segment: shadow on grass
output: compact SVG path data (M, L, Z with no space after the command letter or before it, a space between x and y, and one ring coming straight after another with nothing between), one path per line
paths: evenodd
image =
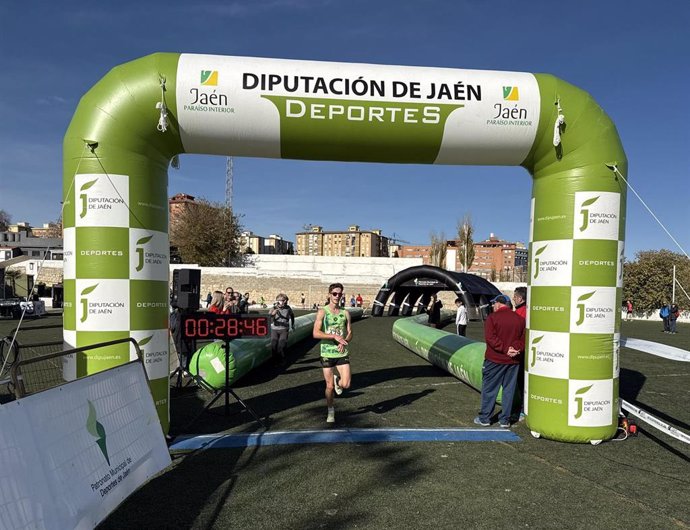
M650 432L646 426L640 426L640 432L649 439L676 456L682 460L686 462L690 462L690 457L684 453L667 443Z
M403 395L393 399L383 401L367 406L361 407L350 415L366 413L384 414L400 406L407 406L420 399L434 392L434 389L426 389L420 392Z
M634 405L642 409L657 418L676 427L686 430L690 430L690 424L686 423L659 410L642 402L635 400L625 400L630 402Z
M312 460L327 457L327 449L316 446L297 446L293 445L197 451L177 461L173 467L148 482L119 507L100 525L98 529L149 528L314 528L325 527L336 530L367 526L377 515L359 507L368 506L367 498L374 489L422 483L431 470L408 445L363 444L357 448L358 454L378 471L355 488L346 488L350 493L342 494L335 499L327 488L331 467L330 463L325 469L324 481L302 477L312 487L303 489L301 495L303 503L276 503L274 499L286 487L301 489L304 485L285 482L294 477L295 466L306 467L316 464ZM247 505L256 505L258 510L247 509ZM237 488L241 476L243 488ZM286 498L294 499L294 495L286 494ZM261 458L256 457L261 449Z
M632 403L636 400L646 381L646 376L643 374L637 371L625 368L621 368L619 378L619 393L621 398Z
M266 418L284 411L301 407L310 403L319 404L319 417L323 411L324 383L320 373L311 382L278 390L247 398L241 392L237 393L260 417ZM230 415L224 416L224 398L220 398L217 405L205 413L194 422L194 432L201 434L215 433L234 428L249 423L250 431L261 430L260 425L247 413L243 411L231 396ZM422 366L402 366L370 371L356 374L353 380L353 386L344 396L356 394L359 390L385 382L391 382L398 379L431 378L436 377L447 378L447 374L431 365ZM171 434L179 434L185 432L184 428L197 416L211 397L209 393L200 390L194 393L189 393L186 399L177 399L172 402L171 411ZM398 405L407 404L432 392L428 390L415 394L396 398ZM388 403L388 410L395 408Z

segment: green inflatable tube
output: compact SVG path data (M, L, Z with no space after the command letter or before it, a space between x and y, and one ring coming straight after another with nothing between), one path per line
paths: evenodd
M484 360L485 344L437 329L426 326L428 315L418 315L412 317L400 319L394 323L392 332L394 340L416 354L438 367L448 372L476 390L481 391L482 379L482 368ZM500 391L497 401L500 405Z
M64 342L70 349L132 336L143 346L151 389L163 427L168 429L168 293L169 265L167 169L174 156L187 153L294 159L428 164L521 165L532 177L528 294L526 406L535 435L572 442L596 441L612 437L617 430L620 325L626 194L627 160L614 124L588 93L548 74L395 66L169 53L158 53L116 67L82 97L64 138L63 198L64 254ZM135 354L127 346L76 354L64 364L65 379L73 379L124 363Z
M246 339L237 339L230 342L230 353L228 357L228 378L230 386L235 382L255 368L271 359L271 345L270 338ZM223 389L226 383L225 370L225 353L222 341L216 341L205 346L196 351L191 358L189 369L192 374L201 377L207 384L215 389ZM307 338L311 337L316 314L315 312L295 318L295 330L289 333L287 346L289 347ZM353 322L363 317L363 310L358 308L347 308Z

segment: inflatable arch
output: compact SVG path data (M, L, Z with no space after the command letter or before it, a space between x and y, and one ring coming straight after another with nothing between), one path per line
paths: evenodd
M411 316L415 307L419 305L424 308L428 306L431 295L443 290L450 290L463 300L471 319L484 319L480 308L493 297L502 293L495 286L486 280L476 275L449 271L439 267L427 265L422 265L404 269L393 276L382 286L373 303L372 316L382 316L387 302L392 297L388 310L388 316Z
M619 328L626 189L618 175L627 175L627 161L614 124L587 93L550 75L538 74L159 53L115 67L82 98L64 138L64 340L71 348L131 335L143 346L152 391L165 430L168 422L168 258L167 169L175 154L190 153L319 160L441 164L522 165L532 176L528 328L529 371L526 386L529 427L538 434L558 440L587 441L612 437L617 427ZM79 377L128 360L131 351L114 349L103 355L78 355L65 365L65 377Z

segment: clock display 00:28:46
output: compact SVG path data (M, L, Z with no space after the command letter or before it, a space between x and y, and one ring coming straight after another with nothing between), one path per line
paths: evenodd
M193 313L182 317L182 334L185 339L222 339L264 337L268 336L270 328L267 316L251 316L225 315L210 313Z

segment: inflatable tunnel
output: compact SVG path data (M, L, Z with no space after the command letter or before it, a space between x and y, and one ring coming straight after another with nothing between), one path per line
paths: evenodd
M382 286L373 303L372 316L382 316L386 305L388 305L388 316L411 316L415 307L418 313L423 312L428 305L432 295L445 290L454 292L458 298L462 299L468 312L468 318L475 320L483 319L488 310L488 301L495 296L502 293L495 286L483 278L472 274L453 272L439 267L428 265L422 265L404 269L393 276Z
M548 74L359 64L169 53L158 53L115 67L82 97L64 137L63 199L64 253L64 340L70 349L129 336L143 344L151 387L163 427L168 430L168 293L169 263L167 173L172 157L185 153L320 160L427 164L522 165L532 176L528 304L528 349L536 351L526 381L530 428L545 437L571 442L609 438L616 432L618 404L618 359L626 190L620 175L627 176L627 161L613 122L586 92ZM75 355L63 368L67 379L86 375L127 361L132 353L125 346L104 353Z

